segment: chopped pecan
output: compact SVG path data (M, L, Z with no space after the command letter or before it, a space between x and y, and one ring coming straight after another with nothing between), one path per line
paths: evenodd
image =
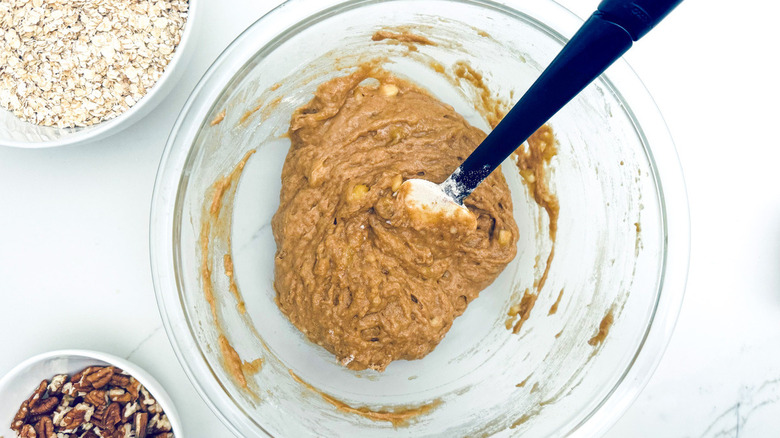
M147 408L147 412L151 413L152 414L159 414L163 412L162 406L158 405L160 404L155 402L155 403Z
M132 425L129 423L124 423L117 427L117 428L112 435L112 438L129 438L134 437L133 432Z
M53 377L50 382L48 388L49 395L60 395L63 385L68 382L68 376L64 374L60 374Z
M96 432L91 429L79 437L82 438L100 438L100 436L95 433Z
M91 405L88 403L83 403L83 402L78 404L73 408L76 409L80 409L85 411L85 422L90 422L95 410L95 407Z
M140 408L140 406L138 402L134 402L130 403L127 403L124 408L123 413L123 421L129 421L129 420Z
M142 410L148 411L149 407L155 405L156 401L150 394L145 387L141 387L140 390L139 400L140 400L142 406Z
M108 395L109 399L113 402L118 402L123 404L128 402L133 401L132 395L121 388L113 388L108 391Z
M36 433L38 438L57 438L56 434L54 430L54 426L52 421L50 417L43 417L36 423L35 428Z
M60 405L57 410L69 407L70 407L75 399L74 397L66 394L62 394Z
M174 434L171 432L163 432L158 434L152 435L147 435L147 438L174 438Z
M133 421L134 429L137 438L146 438L147 432L148 418L148 414L143 412L139 412L135 414Z
M79 391L78 391L75 386L72 382L68 382L63 385L61 389L61 393L65 396L66 395L70 397L75 397L77 396Z
M165 414L156 414L148 421L147 432L155 434L153 433L167 432L171 431L172 427L169 420Z
M61 424L64 418L73 408L69 406L63 406L61 405L54 413L52 416L52 421L56 427L61 427Z
M19 437L22 438L37 438L37 434L33 426L29 425L30 424L25 424L21 429L19 433Z
M48 414L54 411L61 401L55 396L53 397L49 397L45 399L39 400L36 406L30 409L30 414L35 415Z
M88 402L97 408L104 406L108 404L107 393L105 390L92 390L84 397L84 401Z
M124 385L118 385L126 390L132 396L132 400L137 400L139 397L141 385L139 381L132 377L130 377L128 383Z

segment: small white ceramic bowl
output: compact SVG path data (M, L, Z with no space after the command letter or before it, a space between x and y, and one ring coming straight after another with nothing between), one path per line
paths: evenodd
M136 365L122 358L105 353L85 350L58 350L37 355L22 362L0 379L0 437L12 438L17 435L10 428L13 419L23 401L30 397L42 380L48 380L58 374L65 374L72 375L89 366L115 366L136 378L150 393L160 405L171 423L173 432L181 436L181 422L170 397L159 383L148 373Z
M9 111L0 107L0 146L7 146L25 148L42 148L69 145L107 137L122 131L140 120L165 99L180 80L196 48L195 31L198 21L199 0L189 0L188 15L179 44L176 48L173 56L161 77L136 104L123 113L112 119L86 127L66 128L36 125L22 120Z

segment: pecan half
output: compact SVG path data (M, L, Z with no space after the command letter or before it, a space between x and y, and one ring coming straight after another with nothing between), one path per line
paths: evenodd
M72 382L76 383L81 381L84 377L97 371L103 367L94 366L90 366L77 373L72 376L71 381Z
M106 417L107 410L108 406L104 406L102 407L96 408L92 415L91 422L97 426L101 428L105 428L103 422Z
M33 394L28 400L28 406L31 410L37 407L44 395L48 387L48 380L43 380Z
M19 433L19 437L22 438L37 438L37 434L33 426L29 425L30 424L25 424L21 429Z
M129 385L131 377L126 375L118 374L114 374L111 379L110 384L113 386L118 386L123 388Z
M52 421L50 417L43 417L36 423L35 428L36 433L38 438L57 438L56 434L54 430L54 426Z
M29 401L25 400L21 405L19 409L15 415L10 428L16 432L20 432L24 425L24 422L27 417L29 413Z
M93 423L100 427L101 429L105 429L111 431L115 430L116 424L122 421L121 408L118 403L112 402L103 411L102 408L98 414L97 410L93 416Z
M80 409L74 408L67 412L63 417L59 424L60 429L70 430L75 429L85 422L85 417L87 412L86 409Z
M97 408L99 408L108 404L107 395L106 391L102 390L91 390L83 399Z
M48 414L54 411L57 406L59 405L60 401L56 396L52 397L49 397L43 400L39 400L36 406L30 409L30 414L35 415Z
M114 367L105 367L94 372L86 376L85 380L91 384L94 389L99 389L109 383L114 374Z

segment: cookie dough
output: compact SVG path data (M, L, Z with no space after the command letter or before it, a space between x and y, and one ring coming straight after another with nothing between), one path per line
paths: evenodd
M486 134L466 122L454 109L412 84L371 66L363 66L350 75L333 79L318 87L313 99L293 114L289 132L291 147L283 166L280 205L271 223L277 246L275 261L275 285L278 307L309 339L336 355L343 365L356 370L370 368L382 372L392 360L422 358L435 348L467 305L498 276L515 255L518 230L513 217L510 192L501 172L494 172L465 201L471 217L418 217L404 202L404 193L398 193L404 180L416 177L440 184L482 141Z

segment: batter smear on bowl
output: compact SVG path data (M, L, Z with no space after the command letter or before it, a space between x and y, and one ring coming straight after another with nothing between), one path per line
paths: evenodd
M485 139L485 133L467 123L463 117L425 91L378 68L366 64L350 75L331 80L319 86L313 99L293 114L289 134L292 144L283 167L280 206L271 223L277 246L275 261L275 286L279 308L308 338L336 355L343 365L356 370L369 368L381 371L394 359L420 359L432 351L472 300L497 277L515 256L518 231L513 215L510 191L501 172L494 172L464 201L469 214L437 217L416 215L405 203L401 183L409 178L422 178L439 184Z

